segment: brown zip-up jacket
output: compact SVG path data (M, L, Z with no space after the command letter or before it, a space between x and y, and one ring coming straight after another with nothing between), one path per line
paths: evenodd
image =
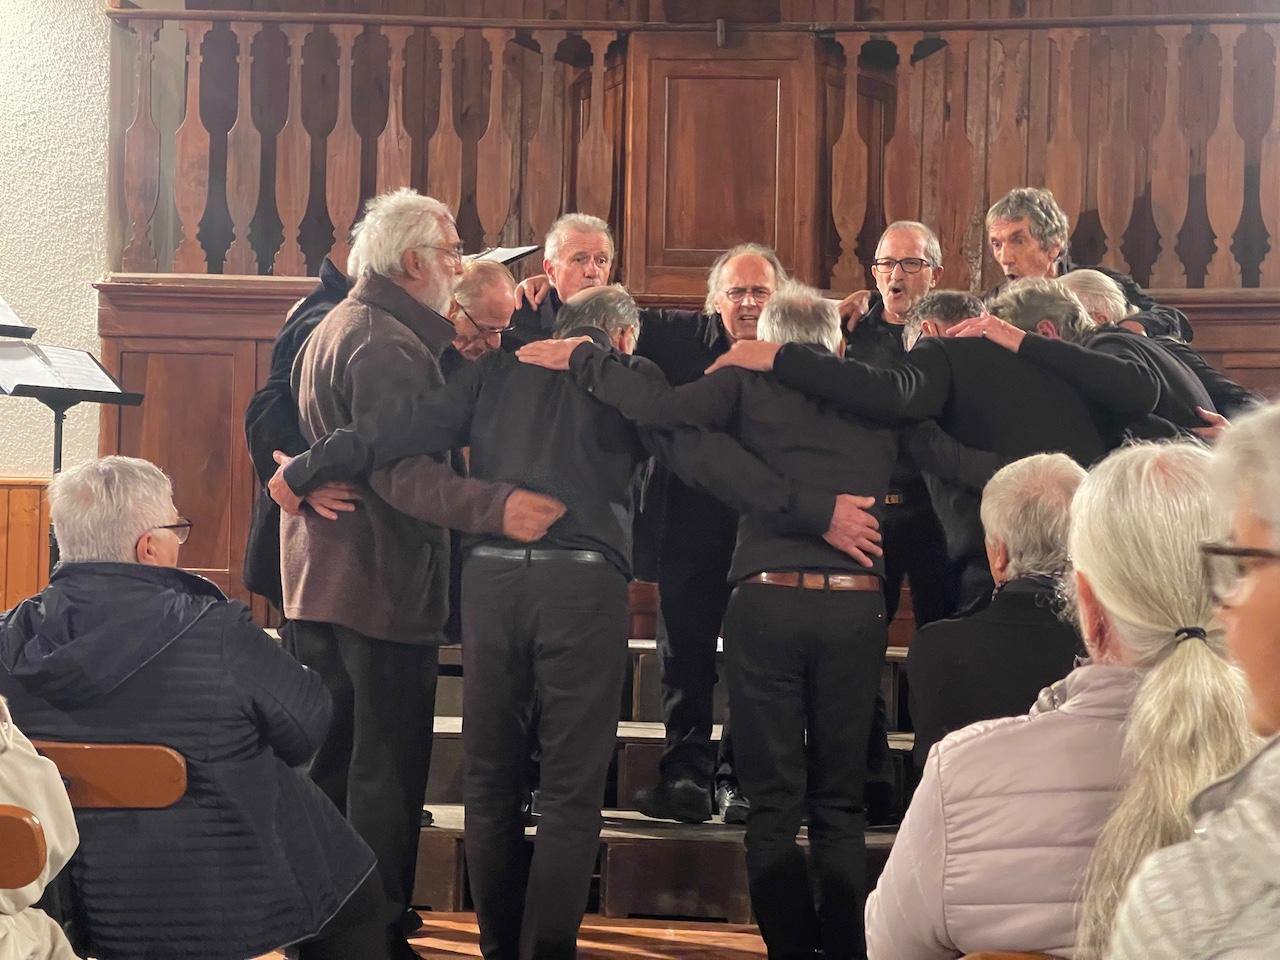
M459 477L446 457L413 456L375 472L361 492L363 498L357 510L331 522L309 511L281 518L281 566L285 613L289 618L339 624L367 636L399 643L434 644L442 642L441 629L448 615L449 527L468 533L501 534L505 502L514 486ZM299 354L291 376L303 434L309 444L393 398L444 384L437 359L455 335L451 325L385 276L367 274L316 328Z

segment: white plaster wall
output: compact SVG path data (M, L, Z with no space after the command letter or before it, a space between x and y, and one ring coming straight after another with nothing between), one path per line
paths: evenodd
M109 114L111 83L110 27L102 0L0 0L0 295L27 324L37 327L36 341L99 351L96 329L96 293L90 285L107 271L110 257L108 188ZM35 400L0 398L0 477L50 476L52 456L52 414ZM83 404L68 414L63 463L70 465L96 455L99 410Z

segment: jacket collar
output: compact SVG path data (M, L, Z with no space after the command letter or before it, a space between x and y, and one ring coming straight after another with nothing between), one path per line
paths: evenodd
M1030 714L1034 715L1056 711L1082 716L1109 719L1122 719L1128 715L1142 677L1142 671L1133 667L1119 665L1086 663L1072 671L1068 676L1043 692Z
M592 326L582 326L566 332L563 337L567 339L572 337L587 336L598 345L606 349L611 350L615 349L607 334L603 329Z
M1234 772L1204 789L1191 801L1191 811L1194 818L1219 811L1231 805L1244 793L1256 790L1261 782L1269 795L1273 796L1280 787L1280 736L1274 736L1250 759Z
M368 273L361 277L350 291L350 297L389 313L411 330L436 357L450 345L455 335L454 327L443 316L416 300L401 287L385 276L374 273Z

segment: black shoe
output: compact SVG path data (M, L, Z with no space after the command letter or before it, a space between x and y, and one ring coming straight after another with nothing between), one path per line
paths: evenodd
M664 781L651 789L638 791L635 796L636 808L649 818L675 820L686 823L702 823L712 819L711 797L708 789L688 777L671 781Z
M736 785L731 783L722 783L716 790L716 810L722 817L724 823L728 825L742 825L746 823L749 806L749 801Z
M885 827L897 825L900 817L894 803L894 790L892 784L881 781L867 782L864 788L864 799L866 810L866 826L871 827Z
M535 790L526 795L526 799L521 803L521 813L523 825L527 827L533 826L537 824L540 816L539 807L539 791Z
M417 911L411 908L407 908L396 924L396 927L403 936L408 937L412 935L424 926L424 921Z
M432 812L424 808L421 813L420 824L421 827L433 827L434 819Z

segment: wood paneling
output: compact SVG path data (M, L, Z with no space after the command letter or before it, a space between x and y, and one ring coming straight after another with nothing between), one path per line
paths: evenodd
M47 479L0 479L0 609L9 609L25 598L33 595L46 585L49 559L49 526L48 505L45 489L48 483Z

